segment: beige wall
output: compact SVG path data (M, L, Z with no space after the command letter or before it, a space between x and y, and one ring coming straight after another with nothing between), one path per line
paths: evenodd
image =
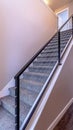
M72 97L73 99L73 46L72 48L63 67L59 77L58 78L56 82L53 90L48 100L41 116L34 130L47 130L47 129L49 126L55 119L58 115L60 113L70 100Z
M54 13L48 8L39 0L29 0L31 1L25 0L0 0L0 89L2 89L11 79L18 71L39 49L40 48L41 48L55 32L57 29L57 19Z
M70 3L61 8L58 9L54 12L57 13L66 8L70 9L69 10L69 18L73 13L73 2L70 2Z

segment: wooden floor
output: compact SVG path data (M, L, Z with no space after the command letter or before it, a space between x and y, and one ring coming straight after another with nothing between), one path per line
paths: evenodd
M73 130L73 104L72 104L63 117L56 127L55 126L54 130Z

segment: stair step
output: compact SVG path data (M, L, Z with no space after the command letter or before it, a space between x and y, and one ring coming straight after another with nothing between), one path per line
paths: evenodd
M50 41L52 42L48 44L47 47L53 46L57 46L58 48L58 41L56 42ZM63 39L65 40L61 39L61 46L65 45L68 41L69 39L70 38L66 39Z
M57 53L53 53L45 54L46 53L40 54L37 58L37 59L40 58L46 58L51 59L52 57L56 57L54 58L58 57L58 51Z
M41 61L42 60L38 61L34 61L33 64L33 65L40 66L54 66L56 64L57 60L54 60L50 61L52 60L48 61L43 61L45 60Z
M43 57L38 57L37 60L39 62L46 62L44 63L52 61L57 61L58 60L58 56L52 57L54 56L48 57L47 55L46 59L44 55Z
M68 33L66 34L60 34L60 37L64 39L64 38L68 38L72 35Z
M4 109L5 109L14 116L15 116L15 99L14 98L10 96L8 96L4 97L2 100L1 98L2 106ZM20 102L20 121L23 122L27 115L31 107L29 105L25 104L22 102Z
M52 43L57 43L58 42L58 38L54 38L49 42Z
M23 88L34 91L38 93L39 93L43 85L43 83L38 82L30 80L21 79L20 82L20 86Z
M29 66L29 71L32 72L45 73L50 74L50 73L52 69L52 67L48 67L36 66L31 66L30 68Z
M30 105L31 107L34 102L38 94L38 92L37 94L34 90L34 92L30 90L24 88L20 88L20 100L29 105ZM11 97L12 95L14 98L15 94L14 95L15 91L15 86L14 88L10 88L11 93Z
M39 54L48 53L56 53L54 52L58 53L58 47L57 49L53 49L49 50L51 49L45 50L44 50Z
M48 77L48 75L47 74L39 73L28 72L24 72L23 76L24 74L24 79L31 80L39 82L44 83Z
M59 47L57 46L49 46L45 47L45 50L56 49Z
M1 99L2 108L3 107L4 108L13 115L15 116L15 102L14 98L10 96L7 96Z
M48 50L46 51L52 50L50 51L57 50L58 50L58 47L56 46L50 46L49 48L49 46L45 48L44 51L45 51ZM64 49L67 43L63 45L60 45L62 50Z
M7 129L11 130L15 130L15 120L14 116L13 116L8 112L0 106L0 130L9 130Z
M54 44L53 43L49 44L46 48L48 49L52 49L55 48L53 49L58 48L58 44ZM63 43L64 42L60 43L60 44L62 48L67 44L67 41L66 41ZM52 44L52 45L51 46L51 44Z
M20 89L20 97L23 102L31 106L32 106L38 95L38 93L31 91L30 91L26 89Z
M58 56L58 52L53 52L55 53L44 53L39 55L39 57L46 57L50 58L53 57L57 57Z
M38 82L30 80L20 79L20 85L21 89L24 88L22 89L27 89L27 90L39 93L42 88L43 84L43 83ZM13 88L9 88L10 94L11 96L15 97L15 87L11 87Z
M50 50L44 50L39 54L45 54L54 53L58 53L58 49L52 49ZM61 52L63 50L61 47Z

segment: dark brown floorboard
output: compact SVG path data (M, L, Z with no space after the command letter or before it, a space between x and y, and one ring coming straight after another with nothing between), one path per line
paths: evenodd
M73 130L73 104L72 104L63 117L58 124L54 129L55 130Z

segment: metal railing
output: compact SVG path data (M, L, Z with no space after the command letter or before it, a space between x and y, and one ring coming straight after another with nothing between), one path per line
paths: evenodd
M58 34L58 65L62 64L61 63L61 31L70 20L70 24L72 24L72 26L69 28L72 30L72 34L71 34L73 38L73 15L64 23L64 24L57 32L53 37L49 40L49 42L44 45L31 59L26 65L24 65L22 69L16 74L14 78L15 78L15 107L16 105L15 110L15 130L19 130L20 128L20 79L19 79L21 75L27 68L34 60L40 53L48 44L52 39L53 38L54 38L55 35ZM47 86L47 85L52 77L54 72L54 70L50 77L47 83L46 83L44 88L40 95L33 108L31 112L24 125L22 130L26 130L25 129L29 122L38 104Z

